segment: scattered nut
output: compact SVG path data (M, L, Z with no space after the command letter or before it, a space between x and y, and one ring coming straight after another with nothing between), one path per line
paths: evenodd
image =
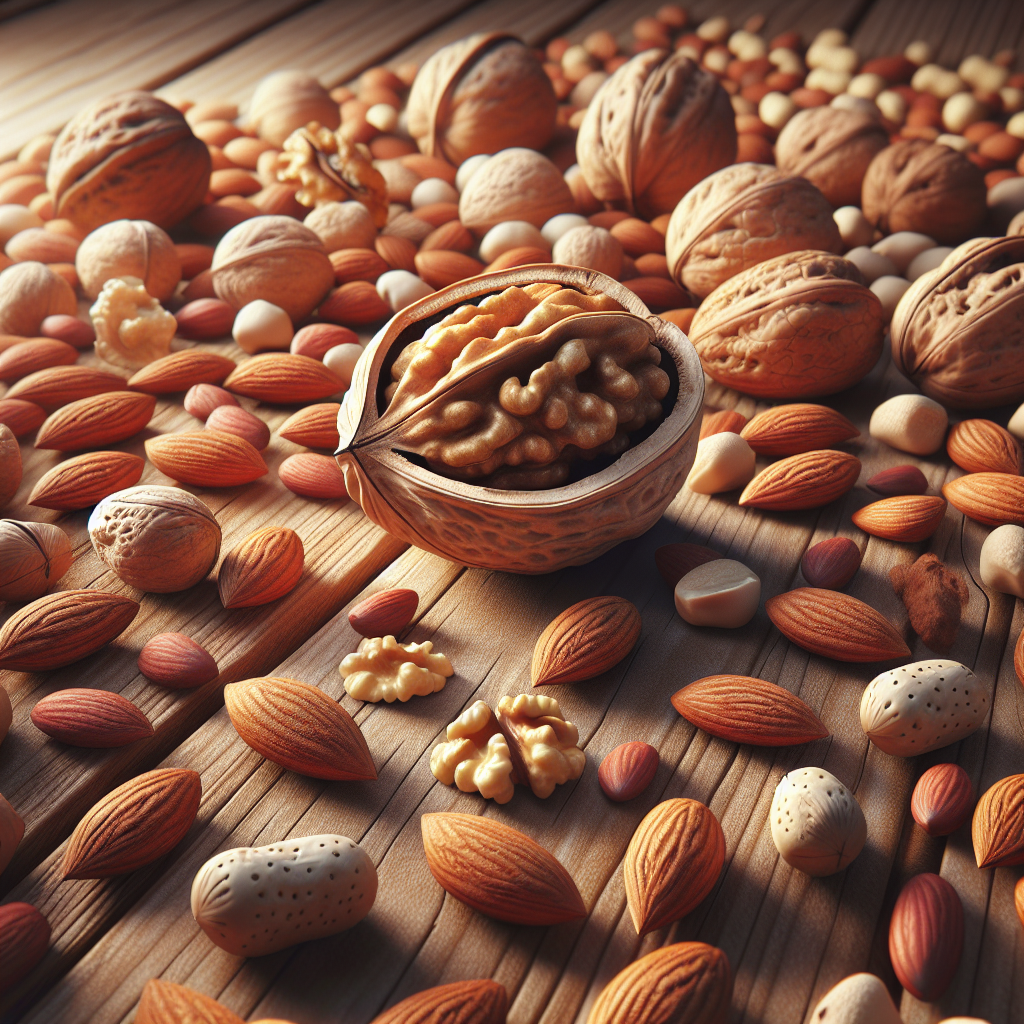
M432 642L399 644L392 635L381 638L364 638L355 652L346 656L340 667L347 693L356 699L371 702L385 701L391 703L397 700L405 702L415 695L427 695L441 691L454 671L447 657L440 653L434 654Z
M130 368L139 368L169 354L171 342L177 330L177 323L173 315L163 309L158 300L148 294L141 279L133 277L111 279L105 282L90 312L96 333L95 350L100 357L110 363Z
M890 275L884 275L875 279L870 286L871 291L879 298L882 306L882 315L885 322L890 322L897 305L910 286L910 281L898 276Z
M97 228L84 239L76 252L75 265L83 289L89 298L96 299L105 283L110 279L131 277L141 279L147 292L161 302L167 302L181 279L181 260L171 239L163 229L147 221L116 220Z
M716 494L743 486L754 477L756 456L755 452L745 440L736 433L720 431L699 441L693 466L686 480L686 485L694 492L704 494Z
M392 311L396 313L413 303L431 294L435 290L419 277L408 270L396 269L385 272L377 279L376 286L378 294L388 304Z
M486 263L491 263L505 252L523 246L545 249L550 245L535 225L529 221L519 220L502 221L489 229L480 242L479 249L480 259ZM558 216L575 216L570 214L557 215Z
M256 86L249 107L249 118L258 135L275 146L281 146L292 132L314 120L332 130L338 128L340 121L338 105L314 76L300 70L282 70L263 77Z
M439 743L431 753L430 765L433 775L445 785L455 784L462 792L478 792L486 799L492 799L501 804L507 803L514 795L513 766L507 742L492 711L484 701L478 700L447 727L447 742Z
M870 245L874 235L874 228L866 219L858 206L849 205L840 207L834 211L833 216L839 230L841 238L845 246L849 249Z
M343 343L332 348L322 357L325 365L339 376L344 381L346 388L351 382L355 367L363 352L362 345L350 343Z
M372 249L377 235L377 228L369 209L361 202L351 200L343 202L330 201L318 204L305 218L303 223L319 237L328 253L347 248Z
M986 538L980 551L980 573L982 581L990 589L1024 598L1024 527L1009 524L996 527Z
M896 449L918 455L931 455L942 446L948 424L948 415L940 404L922 395L904 394L895 396L876 407L872 414L869 425L869 435Z
M927 646L938 653L946 653L954 642L961 620L962 613L969 601L969 591L962 575L948 568L935 554L927 553L920 556L911 567L899 564L890 569L890 579L894 589L906 607L912 628Z
M554 244L552 259L557 263L583 267L617 278L621 274L623 259L622 244L606 229L587 224L572 228L560 236Z
M250 354L266 351L288 351L294 333L291 319L283 309L263 299L254 299L237 311L232 328L232 337L241 349Z
M48 523L22 522L11 519L0 519L0 601L30 601L42 596L62 578L72 564L73 557L69 536L59 527ZM5 428L0 428L0 447L3 447Z
M504 696L497 705L497 720L506 739L514 770L514 780L528 783L535 796L543 799L549 797L556 786L580 777L586 765L586 754L578 747L579 737L577 727L565 720L556 699L538 694L522 694L516 697Z
M746 566L735 560L722 558L710 561L696 567L680 579L675 588L674 598L677 611L684 620L692 625L737 628L748 623L757 610L761 591L760 578Z
M74 316L77 312L77 301L73 290L67 282L46 265L36 262L15 263L0 272L0 333L28 337L38 336L43 320L52 315L59 314Z

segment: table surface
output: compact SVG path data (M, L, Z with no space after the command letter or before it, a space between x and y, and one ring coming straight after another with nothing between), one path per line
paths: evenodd
M583 1024L602 985L631 960L668 942L699 938L725 949L734 970L733 1023L801 1024L825 990L853 971L872 970L887 982L908 1024L971 1013L995 1024L1024 1021L1024 954L1012 897L1017 871L976 869L967 826L945 840L926 837L907 813L912 785L929 764L956 759L979 791L1021 768L1023 695L1012 668L1012 646L1024 623L1024 603L982 588L976 574L985 529L952 510L927 544L901 545L865 536L850 516L873 498L862 485L819 511L773 514L738 508L735 493L709 497L682 490L654 530L585 566L537 578L466 569L408 547L371 524L352 502L314 502L293 495L276 480L278 463L299 448L275 435L266 454L270 474L245 488L195 491L217 512L226 551L259 526L294 527L306 547L306 572L297 590L268 607L225 613L210 578L183 595L140 595L104 568L88 544L85 513L58 515L25 506L31 484L60 457L23 444L26 482L5 515L59 523L71 536L77 560L59 587L97 587L141 599L139 617L111 647L62 671L1 674L14 706L14 723L0 750L0 789L27 823L25 838L0 882L0 900L34 903L53 925L51 949L26 982L0 1002L2 1022L113 1024L131 1019L144 983L156 977L190 985L247 1017L281 1017L303 1024L364 1024L385 1007L425 986L491 976L509 989L511 1024ZM577 41L597 27L627 38L632 20L657 8L656 0L430 0L322 0L103 0L0 0L0 152L7 157L38 132L57 129L86 102L119 88L146 87L180 98L246 100L257 78L278 67L303 66L333 87L374 64L424 59L440 45L479 29L508 29L535 45L559 33ZM967 578L971 599L951 657L972 667L994 690L991 719L981 731L953 746L909 762L869 746L858 722L860 692L880 666L849 666L812 656L783 640L761 609L747 627L730 632L689 627L680 620L652 559L656 547L672 541L702 542L753 567L767 597L802 584L799 561L808 546L835 535L852 537L865 555L850 590L903 628L917 660L933 656L912 634L887 572L932 550ZM541 802L522 790L503 808L435 782L428 755L450 721L473 702L526 691L535 639L553 616L575 601L598 594L621 594L641 609L644 633L627 660L591 683L560 687L556 694L588 757L584 775ZM348 834L368 851L378 868L381 888L371 916L350 932L255 960L238 959L213 946L191 917L188 895L194 873L215 851L321 832ZM485 814L525 831L554 853L571 872L590 911L585 921L545 929L503 926L446 897L428 873L420 840L419 815L443 809ZM303 778L263 760L239 739L223 708L222 684L257 675L289 676L321 687L355 715L379 767L374 783L326 783ZM93 802L116 785L156 766L188 766L203 776L202 808L186 839L162 861L123 878L60 883L58 869L70 831ZM927 38L944 64L1022 44L1024 5L1012 0L783 0L772 5L764 33L842 26L865 57L899 50L914 38ZM722 822L727 864L713 893L683 921L639 940L626 911L620 861L637 823L656 802L678 795L704 800ZM433 641L457 669L442 693L397 706L364 704L345 696L337 664L358 642L345 613L358 599L396 585L419 591L419 610L404 639ZM786 771L809 764L824 766L855 791L869 821L867 846L847 871L813 880L779 859L766 822L773 788ZM811 704L832 735L801 748L761 749L715 740L676 715L667 698L693 678L723 672L756 675L782 684ZM938 871L956 887L965 908L964 956L945 997L931 1006L902 993L887 958L888 918L901 884L920 871ZM122 693L141 707L156 727L152 739L110 752L73 749L47 739L28 720L38 698L68 686L96 686ZM885 358L863 382L830 402L863 430L846 448L863 460L862 481L886 466L916 462L935 491L959 472L945 456L911 459L867 437L867 416L881 400L911 388ZM220 678L194 691L167 691L140 676L135 659L146 639L170 629L193 635L219 660ZM638 800L613 806L597 787L597 765L615 745L638 738L656 745L662 761L654 783ZM142 455L145 437L195 426L179 405L162 399L147 432L118 448ZM737 23L766 6L739 0L700 0L688 6L695 18L725 12ZM751 415L765 405L711 385L705 403ZM276 430L291 410L248 404ZM170 483L148 463L142 482Z

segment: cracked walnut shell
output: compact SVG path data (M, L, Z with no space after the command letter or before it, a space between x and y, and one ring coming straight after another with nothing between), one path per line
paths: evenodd
M399 644L392 635L381 638L363 638L355 652L346 656L340 667L346 691L356 699L372 702L383 700L389 703L399 700L405 702L415 695L425 696L442 690L454 671L447 657L440 653L433 654L433 642Z

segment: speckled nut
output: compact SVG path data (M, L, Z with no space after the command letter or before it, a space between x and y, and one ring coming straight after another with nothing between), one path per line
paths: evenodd
M623 261L623 252L621 243L605 228L589 225L572 228L558 238L552 251L553 262L592 269L616 278L620 275Z
M942 446L948 424L948 415L940 404L925 396L913 394L896 395L882 403L873 411L869 425L869 435L896 449L923 456L932 454Z
M314 120L332 131L340 125L340 108L330 97L328 92L313 75L298 70L283 70L267 75L257 85L250 102L249 119L258 136L279 147L294 130Z
M68 122L53 145L47 171L47 189L53 200L55 215L88 230L122 218L147 220L167 229L201 206L208 188L212 162L206 144L196 138L180 112L146 92L132 91L119 93L91 104Z
M680 579L674 590L675 609L685 621L693 625L738 628L750 621L757 609L760 600L761 584L759 577L740 561L722 558L712 560L694 568Z
M415 695L425 696L442 690L454 671L447 657L440 653L432 653L433 642L399 644L392 635L381 638L364 638L355 652L345 656L339 670L344 679L345 691L356 699L371 702L405 702Z
M1024 598L1024 527L1008 524L998 527L992 531L983 543L980 555L980 573L983 583L990 589Z
M28 337L39 336L42 321L51 315L60 314L74 316L77 312L77 302L74 292L66 280L44 264L32 261L13 264L0 272L0 333Z
M715 494L741 487L748 483L754 476L756 457L755 452L743 438L732 432L720 432L708 436L699 441L693 467L686 481L687 486L694 492L704 494Z
M142 280L147 292L163 303L170 298L181 278L181 260L170 237L160 227L147 221L117 220L101 226L87 236L77 250L75 263L82 289L89 298L96 299L107 280L113 278L134 277Z
M96 331L95 350L100 357L110 363L132 369L139 368L169 354L171 341L177 331L177 322L173 315L166 311L154 297L150 296L139 278L111 278L103 286L89 313Z

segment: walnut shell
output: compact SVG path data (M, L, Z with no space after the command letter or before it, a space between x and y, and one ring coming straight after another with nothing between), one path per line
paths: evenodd
M862 211L869 222L887 234L902 231L914 231L928 235L941 244L956 245L977 232L987 215L986 189L982 172L962 154L944 145L914 139L899 142L879 152L870 164L862 185Z
M74 557L68 535L59 527L48 523L22 522L11 519L0 519L0 601L26 601L38 598L59 581L71 566Z
M117 220L101 226L87 236L77 250L75 263L82 289L89 298L96 299L107 280L114 278L134 277L142 280L147 292L162 303L170 298L181 278L181 260L169 235L154 223L136 220Z
M127 91L100 100L80 112L62 130L53 146L47 172L47 189L53 199L55 217L68 219L86 230L123 218L147 220L167 229L202 205L209 185L211 158L207 145L195 137L180 111L144 91Z
M764 398L794 399L836 393L856 383L873 367L881 352L885 324L880 301L864 284L859 270L849 261L827 252L807 251L777 256L729 279L704 300L693 320L689 334L707 373L718 382L742 392Z
M279 147L292 132L313 120L334 131L340 125L340 109L316 77L299 70L282 70L270 74L261 79L255 89L249 105L249 119L252 127L260 137Z
M589 189L598 200L619 206L648 220L673 210L680 199L696 184L715 171L734 162L737 151L737 137L731 100L714 75L680 53L651 48L642 52L618 69L602 86L589 105L578 134L576 148L577 160Z
M822 106L800 111L789 120L780 132L775 147L776 165L783 173L803 176L817 187L834 207L860 204L862 183L869 165L877 153L889 145L888 134L878 118L865 113Z
M651 315L635 295L613 279L582 269L550 265L518 268L450 286L403 309L374 337L359 362L339 416L340 449L338 457L349 493L371 519L390 532L422 548L462 564L525 573L542 573L589 561L621 541L639 535L656 523L684 481L694 458L703 396L703 378L695 352L678 327ZM605 467L564 486L544 490L508 491L439 476L401 453L390 437L381 386L397 353L422 336L424 327L467 302L515 285L525 286L537 282L554 282L589 295L606 294L628 312L648 323L674 385L665 401L669 411L652 432Z
M909 288L897 306L891 326L893 360L898 369L930 397L952 408L985 408L1024 401L1024 236L973 239L955 248L937 268L920 276Z
M515 147L542 149L550 140L555 130L557 102L552 83L533 53L517 37L499 31L472 35L441 48L424 63L413 82L407 105L408 130L424 154L443 158L457 166L473 155Z
M294 323L306 317L321 301L334 283L334 273L325 246L315 233L292 217L272 215L249 218L227 232L216 247L211 265L213 285L217 296L237 309L256 299L263 299L285 310Z
M677 206L670 219L666 239L666 254L671 274L685 288L702 299L728 278L765 260L787 252L811 249L841 253L842 241L828 201L817 188L803 177L786 174L769 165L742 162L722 169L692 188Z
M26 337L39 336L42 322L48 316L58 314L77 316L77 301L73 290L66 280L42 263L28 261L12 264L0 273L0 333Z

